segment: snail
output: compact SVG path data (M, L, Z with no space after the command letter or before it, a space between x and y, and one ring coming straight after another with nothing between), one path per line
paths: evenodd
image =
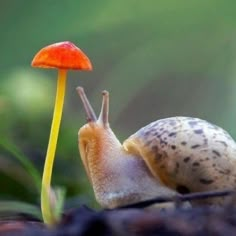
M109 94L106 90L102 92L103 97L102 106L99 118L97 118L93 109L90 104L82 87L78 87L77 90L82 101L87 117L87 124L80 128L78 133L80 154L89 179L93 187L96 199L101 206L108 208L113 208L167 194L182 193L180 194L225 189L233 189L236 185L236 143L226 131L219 127L199 118L185 117L172 117L158 120L153 122L142 128L132 135L121 144L113 132L109 125L108 117L109 109ZM192 204L224 205L229 199L222 197L196 201Z

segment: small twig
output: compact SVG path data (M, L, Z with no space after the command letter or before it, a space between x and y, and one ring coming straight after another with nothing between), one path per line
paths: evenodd
M162 196L155 198L135 203L122 206L117 209L132 208L142 208L147 207L154 204L163 203L181 201L179 202L195 200L199 200L216 197L220 197L229 196L235 194L236 194L236 192L232 190L224 190L220 191L213 191L201 192L185 194L186 195L177 194L173 196Z

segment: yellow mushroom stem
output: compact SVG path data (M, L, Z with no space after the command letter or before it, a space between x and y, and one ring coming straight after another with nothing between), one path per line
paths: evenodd
M57 143L60 124L61 120L64 101L65 92L66 84L66 70L59 70L58 74L57 89L53 116L50 134L47 152L44 166L42 182L41 193L41 207L43 219L45 223L52 224L51 206L50 201L50 197L51 187L50 189L51 181L52 171L55 154Z

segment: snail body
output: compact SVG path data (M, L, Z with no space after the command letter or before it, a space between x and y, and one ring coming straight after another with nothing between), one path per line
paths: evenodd
M147 199L163 195L172 195L178 192L183 194L186 193L225 189L234 189L236 185L236 144L229 134L221 128L201 119L188 117L173 117L155 121L144 127L124 141L123 146L119 141L111 129L108 122L109 96L108 92L103 91L103 100L101 112L98 120L82 88L80 87L78 91L85 109L88 123L78 130L80 154L88 176L94 190L95 196L98 202L102 207L112 208ZM196 203L201 204L224 205L227 198L213 198Z

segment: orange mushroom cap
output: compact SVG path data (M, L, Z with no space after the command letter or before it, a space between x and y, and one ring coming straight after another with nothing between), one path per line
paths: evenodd
M50 68L66 69L79 70L92 70L92 66L90 61L88 57L82 52L82 50L77 47L72 43L68 41L64 41L66 42L61 42L49 45L43 48L37 53L33 59L31 64L33 67Z

